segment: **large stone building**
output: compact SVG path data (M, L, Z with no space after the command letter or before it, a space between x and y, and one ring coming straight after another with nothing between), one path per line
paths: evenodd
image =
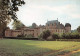
M29 27L23 26L25 27L23 27L19 30L15 30L7 29L5 32L5 37L17 37L19 35L29 35L29 34L34 36L36 38L45 30L50 30L51 34L56 33L60 34L61 33L70 33L71 31L71 25L68 23L65 24L65 26L57 20L53 20L51 21L47 21L46 25L41 25L37 26L36 24L32 24L36 26L31 28Z

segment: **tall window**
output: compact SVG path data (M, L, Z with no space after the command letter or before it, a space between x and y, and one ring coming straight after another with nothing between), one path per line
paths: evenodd
M57 33L57 28L56 31Z

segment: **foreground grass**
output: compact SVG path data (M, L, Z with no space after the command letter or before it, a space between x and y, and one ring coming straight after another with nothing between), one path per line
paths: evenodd
M7 39L4 39L0 40L0 55L5 56L40 56L38 55L45 56L55 56L61 54L68 53L69 52L80 48L80 42L64 41L41 41L27 40L21 40ZM54 52L56 53L46 54L50 52ZM56 51L58 52L55 52Z
M76 52L78 53L71 54L70 56L80 56L80 52Z

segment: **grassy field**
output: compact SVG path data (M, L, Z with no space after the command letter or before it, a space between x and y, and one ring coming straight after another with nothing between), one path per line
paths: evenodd
M68 53L73 51L78 50L80 49L80 42L66 41L43 41L29 40L21 40L7 39L0 39L0 55L3 56L51 56L64 55L62 54ZM77 53L73 53L69 55L73 56L76 55L74 56L78 55L76 56L80 55L80 52L75 52Z

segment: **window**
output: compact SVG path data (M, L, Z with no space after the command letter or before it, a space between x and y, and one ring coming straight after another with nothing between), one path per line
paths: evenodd
M34 37L34 32L33 35Z
M48 25L49 27L49 24Z
M57 30L56 31L57 33Z
M59 28L58 31L59 33Z

